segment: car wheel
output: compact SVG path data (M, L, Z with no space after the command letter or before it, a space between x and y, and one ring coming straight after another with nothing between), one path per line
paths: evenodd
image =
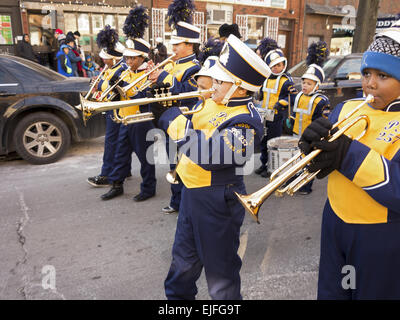
M71 136L67 125L58 117L50 113L42 112L36 112L25 117L17 124L14 134L14 141L17 153L25 160L33 164L46 164L54 162L60 159L68 149L71 141Z

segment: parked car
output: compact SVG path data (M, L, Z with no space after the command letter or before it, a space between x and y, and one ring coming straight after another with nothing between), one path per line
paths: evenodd
M334 108L338 104L346 100L362 96L361 79L361 75L360 70L362 57L362 53L356 53L343 56L331 56L324 62L323 69L325 73L325 81L321 84L320 88L330 101L331 108ZM301 77L305 72L307 68L305 60L299 63L290 69L289 72L292 76L296 87L300 92L301 89Z
M38 64L19 57L4 55L0 55L0 155L4 156L16 151L20 157L33 164L45 164L57 161L64 155L70 145L71 141L79 141L104 135L105 131L105 118L102 114L92 117L85 127L82 117L82 112L74 107L80 103L80 92L88 91L90 78L68 78Z

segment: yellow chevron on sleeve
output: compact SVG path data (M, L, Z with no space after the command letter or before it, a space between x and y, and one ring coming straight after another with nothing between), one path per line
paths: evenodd
M170 74L169 74L164 78L163 82L164 84L169 83L171 86L173 83L173 76Z
M359 168L353 179L353 181L357 186L362 187L367 187L375 185L384 181L385 179L385 169L380 155L376 151L371 150L366 157Z
M188 120L184 115L180 115L174 119L170 124L167 130L167 134L175 141L180 140L184 138L186 134L186 127Z
M193 188L206 187L211 185L211 172L204 169L194 162L188 157L184 154L183 154L177 166L176 170L182 180L183 184L188 188Z
M279 104L281 104L283 106L287 106L288 105L288 101L287 101L283 99L281 99L280 101L279 99Z

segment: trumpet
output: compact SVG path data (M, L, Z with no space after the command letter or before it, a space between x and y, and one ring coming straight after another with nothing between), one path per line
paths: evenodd
M258 217L260 208L265 201L272 193L276 192L280 195L287 194L292 195L300 189L304 185L311 181L319 172L310 173L306 167L322 150L320 149L316 149L306 155L301 152L299 152L271 174L270 181L266 186L251 194L247 195L243 195L235 192L240 202L255 220L258 224L260 223ZM344 125L326 139L331 142L337 139L353 126L361 121L365 121L365 126L363 131L354 140L358 140L365 135L369 126L369 117L365 115L360 115L352 119L349 118L353 115L366 104L370 102L373 102L374 98L372 95L368 95L365 100L348 113L344 118L333 125L331 130L339 127L339 125ZM299 175L285 187L282 189L278 189L296 175Z
M172 60L176 55L177 54L172 54L171 56L164 60L159 64L135 80L135 81L124 87L117 86L116 88L122 97L126 98L126 95L129 90L145 79L153 72L158 69L167 65L170 64L174 65L175 64ZM139 88L135 88L136 92L142 91L150 86L153 83L149 80L146 80Z
M87 99L89 99L91 93L94 88L105 72L108 68L108 65L105 65L103 69L95 80L92 84L89 90L84 98ZM94 98L96 95L97 90L92 96L91 98Z
M114 110L114 121L125 125L153 120L154 116L152 112L139 113L122 118L117 115L117 109L126 107L156 103L163 103L167 108L167 101L171 105L173 101L195 98L199 98L202 102L201 106L190 112L187 107L182 107L180 108L184 115L190 115L202 110L205 104L205 100L204 95L215 92L212 88L208 90L202 90L183 93L177 95L173 95L169 92L166 94L161 94L153 98L145 98L121 101L101 102L94 102L86 100L81 96L81 103L75 107L82 111L83 120L85 124L87 120L94 115L103 112Z

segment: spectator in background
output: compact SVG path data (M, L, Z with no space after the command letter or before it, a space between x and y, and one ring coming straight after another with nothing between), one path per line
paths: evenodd
M69 47L69 50L68 57L71 63L73 76L80 77L78 76L83 76L82 69L82 62L81 64L82 59L79 54L76 50L75 38L72 32L69 32L66 37L66 43Z
M61 29L56 29L54 33L54 37L56 38L58 44L58 48L60 48L62 44L65 44L66 37Z
M38 60L34 52L31 44L30 43L30 39L28 34L24 34L23 37L22 41L18 42L16 49L16 55L18 56L32 61L38 63Z
M74 77L73 73L71 63L68 57L68 56L70 49L68 45L64 44L62 44L56 56L57 60L57 71L61 74L67 77Z
M90 54L87 54L85 60L85 61L82 66L85 71L86 69L86 73L89 78L96 77L94 76L98 75L98 71L95 69L98 69L98 65L94 62Z
M157 42L156 48L153 49L154 58L153 60L155 64L159 63L166 59L168 57L167 50L166 46L163 44L163 40L161 37L157 37L156 40L156 44Z

